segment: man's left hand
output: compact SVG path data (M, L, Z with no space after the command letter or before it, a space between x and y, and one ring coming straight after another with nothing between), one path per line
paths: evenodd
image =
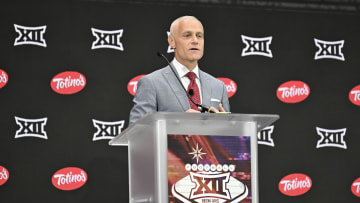
M215 113L222 112L226 112L222 105L223 104L219 104L219 110L212 106L209 108L211 110L215 112Z

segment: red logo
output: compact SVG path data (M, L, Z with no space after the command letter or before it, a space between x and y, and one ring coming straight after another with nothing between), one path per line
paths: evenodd
M223 78L219 77L221 78L216 78L224 82L225 85L227 89L228 94L228 98L232 97L236 92L237 90L237 84L232 80L228 78Z
M360 197L360 178L357 179L353 182L351 186L351 190L354 195L358 197Z
M0 88L4 87L7 83L8 81L8 76L6 72L4 70L0 69Z
M305 83L301 81L289 81L282 84L278 87L276 95L279 100L285 103L298 103L304 100L308 97L310 93L310 89L308 85Z
M349 96L350 101L354 104L360 106L360 85L356 86L350 91Z
M9 178L9 174L8 170L4 167L0 166L0 186L6 183Z
M137 84L140 78L141 78L146 75L144 74L137 76L131 79L127 86L128 91L130 94L134 96L137 90Z
M281 193L288 196L298 196L304 194L309 191L312 186L312 181L309 176L299 173L295 173L286 176L280 180L278 187Z
M56 93L63 94L74 94L80 91L84 88L86 84L86 80L85 76L80 73L73 71L67 71L57 74L51 81L51 87Z
M79 168L75 167L69 167L58 170L52 177L52 184L57 188L61 190L66 190L66 191L70 190L74 190L79 188L83 186L87 181L87 175L85 171Z

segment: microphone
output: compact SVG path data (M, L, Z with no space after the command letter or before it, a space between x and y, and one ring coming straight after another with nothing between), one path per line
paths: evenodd
M193 96L194 94L194 90L193 89L189 89L188 93L189 93L190 96Z
M194 93L194 90L192 89L189 90L189 92L186 90L176 73L174 69L174 68L165 55L164 56L161 52L157 52L157 55L162 58L165 59L169 66L172 71L180 84L180 85L186 93L191 102L197 106L197 107L201 109L201 112L205 112L216 113L213 111L201 104L199 104L193 101L192 97Z

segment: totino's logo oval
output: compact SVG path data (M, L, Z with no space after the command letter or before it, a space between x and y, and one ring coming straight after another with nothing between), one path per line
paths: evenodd
M285 103L298 103L304 100L308 97L310 93L310 89L308 85L305 83L301 81L289 81L282 84L278 87L276 95L279 100Z
M52 177L52 184L57 188L61 190L74 190L79 188L83 186L87 181L87 175L85 171L80 168L74 167L68 167L58 170Z
M303 194L309 191L312 186L312 181L309 176L299 173L295 173L286 176L280 180L278 187L281 193L288 196L298 196Z
M4 87L7 83L8 81L8 76L6 72L4 70L0 69L0 88Z
M349 96L350 101L354 104L360 106L360 85L359 85L355 87L350 91Z
M56 93L63 94L74 94L80 91L85 87L86 83L86 79L84 75L80 73L73 71L67 71L57 74L51 81L51 87Z
M228 78L223 78L219 77L221 78L216 78L224 82L225 85L227 89L228 94L228 98L232 97L236 92L237 90L237 84L232 80Z
M1 166L0 167L0 186L6 183L9 178L9 173L7 169L5 167Z
M358 197L360 197L360 178L357 179L353 182L351 186L351 190L354 195Z
M146 75L144 74L137 76L131 79L127 86L128 91L130 94L134 96L137 90L137 84L140 78L141 78Z

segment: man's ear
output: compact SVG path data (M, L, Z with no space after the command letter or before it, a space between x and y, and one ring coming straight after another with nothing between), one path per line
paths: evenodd
M170 34L168 37L168 42L171 48L175 49L175 41L174 37Z

